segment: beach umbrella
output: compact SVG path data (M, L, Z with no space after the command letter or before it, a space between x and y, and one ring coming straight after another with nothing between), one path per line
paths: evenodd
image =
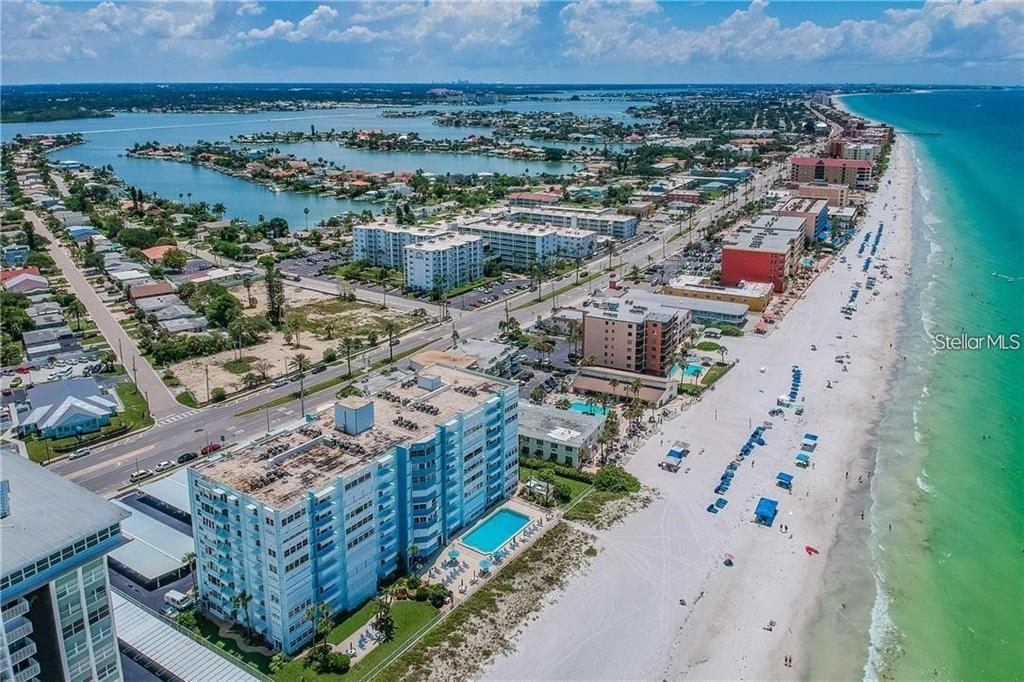
M457 550L453 549L448 552L448 557L453 560L459 557L461 553Z
M734 562L734 556L728 553L724 555L724 564L729 567L733 566Z
M481 559L479 563L479 567L481 571L486 572L491 568L491 561L488 559Z

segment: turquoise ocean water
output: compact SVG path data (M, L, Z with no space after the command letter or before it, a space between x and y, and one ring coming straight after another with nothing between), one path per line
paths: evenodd
M810 673L816 678L1024 680L1024 349L941 350L938 335L1000 335L1011 346L1016 333L1024 344L1024 122L1024 90L982 92L960 91L847 97L843 102L854 112L909 132L918 173L914 191L914 270L903 306L906 323L898 348L908 358L894 378L893 392L877 431L876 468L871 487L871 537L840 536L826 583L822 617L811 632Z

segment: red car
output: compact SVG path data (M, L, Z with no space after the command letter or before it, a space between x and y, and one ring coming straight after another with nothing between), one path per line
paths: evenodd
M222 445L216 442L213 442L201 449L201 455L208 455L221 449Z

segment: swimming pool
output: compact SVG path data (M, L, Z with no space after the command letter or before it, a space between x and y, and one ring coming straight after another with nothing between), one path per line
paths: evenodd
M585 402L579 401L573 401L570 406L572 410L586 414L598 416L603 416L607 414L608 410L605 408L598 405L590 405Z
M486 519L461 539L462 544L484 554L490 554L503 546L530 522L530 518L525 515L507 508L501 508Z
M686 366L684 372L684 376L691 377L700 375L704 371L704 367L698 364L691 363Z

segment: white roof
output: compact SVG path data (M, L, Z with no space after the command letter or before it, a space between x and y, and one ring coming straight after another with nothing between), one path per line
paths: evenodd
M115 628L118 638L178 678L191 681L216 682L258 682L258 678L248 673L225 657L215 652L127 599L115 590L111 590L111 598Z
M122 522L122 533L131 539L129 543L111 552L110 558L148 579L155 579L182 568L184 564L181 559L189 552L193 552L195 546L192 538L186 534L117 500L113 500L113 504L132 514Z

